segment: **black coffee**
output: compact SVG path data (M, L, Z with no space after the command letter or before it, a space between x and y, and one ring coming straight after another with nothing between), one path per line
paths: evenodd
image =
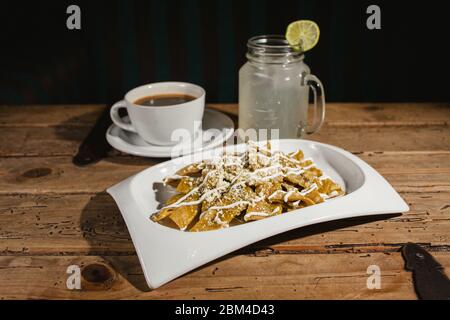
M144 97L140 98L134 102L134 104L144 106L167 106L180 104L188 102L197 99L194 97L186 94L178 93L173 93L169 94L163 94Z

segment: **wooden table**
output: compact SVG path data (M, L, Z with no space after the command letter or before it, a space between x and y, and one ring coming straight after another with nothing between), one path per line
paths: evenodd
M328 104L327 122L319 134L312 136L313 140L334 144L355 153L385 176L411 207L411 212L391 218L359 218L322 224L295 230L257 243L200 268L153 291L147 288L134 248L119 211L105 189L127 177L159 162L159 160L134 157L112 151L109 157L92 166L81 168L72 165L72 157L104 107L97 105L0 107L0 299L28 298L33 299L65 298L88 299L119 298L160 299L329 299L377 299L388 298L415 299L411 274L404 270L399 248L407 242L421 243L450 271L450 104ZM82 290L67 290L68 265L79 265L82 269ZM366 285L368 265L378 265L381 270L381 289L369 290ZM236 105L214 105L210 106L236 115Z

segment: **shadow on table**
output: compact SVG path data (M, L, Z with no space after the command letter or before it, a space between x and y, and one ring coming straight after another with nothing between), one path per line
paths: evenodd
M72 117L65 120L60 123L56 126L54 126L54 132L57 137L63 140L70 141L82 141L92 128L95 121L101 113L93 111L87 112L78 116ZM74 105L73 108L77 108Z
M105 260L126 280L137 289L141 291L150 291L146 283L141 266L135 252L131 239L124 221L112 197L105 193L93 196L84 208L81 217L81 229L85 238L91 246L90 251L91 254L100 255ZM371 222L383 220L402 215L400 214L386 214L380 215L353 218L322 223L293 230L265 239L236 251L234 254L250 254L290 240L299 239L317 234L321 234L341 229L360 225ZM204 268L216 263L227 259L231 256L226 256L205 265L199 268Z
M357 217L325 222L296 229L262 240L250 246L256 247L262 249L276 245L285 242L319 234L325 234L325 233L357 226L372 222L381 221L400 216L403 214L399 213L396 213L394 214L383 214L368 216ZM362 243L364 243L364 239L362 239ZM330 243L330 247L334 245ZM335 245L339 247L339 244ZM246 248L240 250L246 250Z
M155 165L162 162L170 160L170 158L160 158L138 157L132 156L124 154L114 149L109 151L109 155L101 160L107 162L115 164L130 166L142 167L142 170Z
M73 152L73 156L75 154L82 143L89 134L98 120L104 115L103 113L108 111L104 110L101 112L87 112L78 116L69 118L63 121L53 128L55 134L59 139L70 142L70 148L74 148L74 150L65 150L65 152ZM115 164L130 166L134 166L146 168L164 161L170 160L170 158L148 158L131 156L116 150L108 145L105 135L109 124L104 124L100 130L95 133L101 137L96 143L100 143L97 150L104 150L104 156L101 161L109 162Z
M82 211L80 222L80 228L84 237L90 245L89 254L101 256L112 268L134 287L140 291L149 291L145 278L125 223L112 197L106 193L93 195L85 206Z

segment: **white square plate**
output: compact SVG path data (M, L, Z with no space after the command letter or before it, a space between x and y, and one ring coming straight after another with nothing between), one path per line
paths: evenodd
M265 238L300 227L328 221L360 216L405 212L409 211L409 207L387 181L369 165L354 155L342 149L330 145L304 140L279 140L271 145L284 152L289 152L302 149L306 157L311 157L321 170L345 188L347 195L326 202L273 217L220 230L194 233L179 231L159 224L150 220L150 215L157 211L172 192L169 187L162 187L162 181L166 176L174 174L177 170L191 162L193 155L171 160L154 166L126 179L107 190L117 203L126 223L138 255L147 282L150 288L156 288L187 272L235 250ZM217 152L212 150L199 154L195 160L211 158ZM245 145L229 146L226 150L245 151Z

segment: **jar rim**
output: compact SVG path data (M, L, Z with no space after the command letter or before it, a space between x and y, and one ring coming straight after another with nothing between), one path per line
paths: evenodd
M289 57L297 59L302 59L304 56L303 52L294 50L295 49L291 46L283 35L258 35L250 38L247 43L248 50L248 54L255 56L262 56L285 57Z
M255 48L278 49L282 49L290 51L294 51L284 36L280 35L274 35L262 35L251 37L248 41L247 46L250 47Z

